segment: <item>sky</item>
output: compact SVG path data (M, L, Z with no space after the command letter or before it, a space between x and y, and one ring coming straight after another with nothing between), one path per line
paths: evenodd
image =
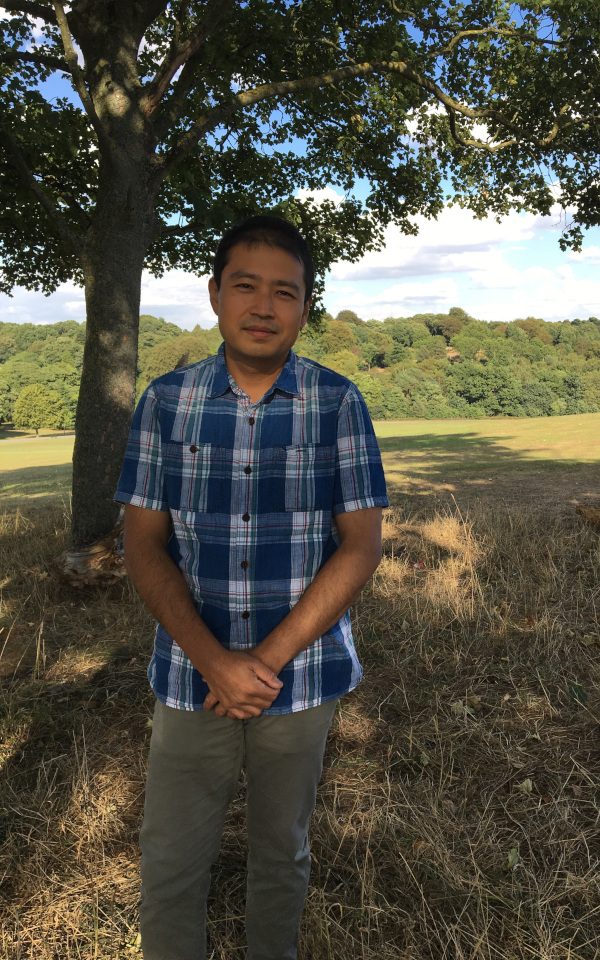
M562 225L558 210L550 217L513 213L499 223L492 218L477 221L469 212L450 206L434 221L422 219L418 236L404 236L393 225L387 231L384 249L366 254L358 263L336 262L327 276L324 307L334 315L344 309L353 309L362 319L384 319L390 316L408 316L421 312L445 312L457 305L479 320L494 321L536 316L548 321L600 316L600 227L587 232L582 253L562 252L558 245ZM207 279L175 269L159 279L143 274L140 312L153 314L187 329L212 326L215 321L207 295ZM82 321L85 316L83 290L68 282L49 296L16 288L12 298L0 294L0 321L50 323L71 319ZM322 194L333 199L333 191L327 187Z

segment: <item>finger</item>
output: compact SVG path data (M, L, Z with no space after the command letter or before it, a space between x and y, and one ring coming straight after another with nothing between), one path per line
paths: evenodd
M215 694L209 691L203 703L203 708L206 710L212 710L218 702L218 699Z
M229 718L241 720L250 719L251 717L260 715L260 711L257 709L253 710L245 709L245 710L233 708L233 709L228 710L226 716Z
M279 690L283 685L282 681L267 667L258 660L256 660L253 666L255 676L263 683L273 690Z
M227 714L227 710L223 706L221 703L217 703L214 709L215 716L216 715L220 717L225 717Z

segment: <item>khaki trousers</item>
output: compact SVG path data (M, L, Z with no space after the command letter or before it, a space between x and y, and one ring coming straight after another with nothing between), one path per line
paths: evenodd
M143 824L140 835L142 891L141 934L144 960L206 960L206 907L211 867L217 857L227 808L236 789L242 765L246 768L248 851L246 912L247 960L296 960L299 925L308 883L310 867L308 829L321 773L326 739L337 701L284 716L262 716L245 721L220 718L211 712L170 709L157 700L153 720Z

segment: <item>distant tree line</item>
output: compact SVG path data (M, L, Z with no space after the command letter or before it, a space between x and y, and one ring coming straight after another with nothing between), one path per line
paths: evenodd
M506 416L527 417L600 411L600 319L548 322L531 317L510 322L482 322L456 307L445 314L429 313L381 321L363 320L347 309L334 318L326 314L319 326L306 328L297 345L297 351L351 378L360 388L375 419ZM38 429L42 427L73 428L85 337L84 324L70 321L48 325L0 323L0 421ZM144 315L140 321L138 368L138 393L155 377L174 368L200 360L214 353L221 340L217 326L208 330L198 327L188 332L160 318Z

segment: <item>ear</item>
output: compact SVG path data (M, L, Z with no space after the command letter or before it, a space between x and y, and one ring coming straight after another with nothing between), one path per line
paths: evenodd
M300 322L300 331L304 328L308 320L311 304L312 301L310 299L305 302Z
M218 316L219 310L219 291L214 276L209 279L208 286L209 296L212 309L214 313Z

